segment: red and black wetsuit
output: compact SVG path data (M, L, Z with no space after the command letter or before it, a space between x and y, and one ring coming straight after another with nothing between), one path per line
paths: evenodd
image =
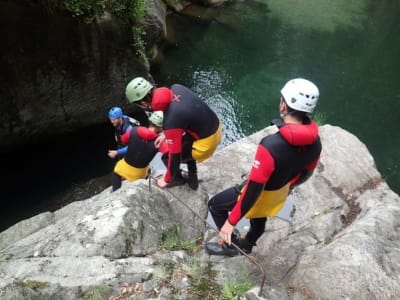
M168 88L164 87L155 89L152 99L152 110L160 110L164 111L164 119L163 124L164 132L168 146L168 150L169 154L167 166L167 172L164 179L168 183L176 174L180 173L179 166L181 162L181 158L184 160L193 160L191 153L191 146L187 147L183 147L183 141L193 141L205 138L215 133L219 127L220 122L217 116L205 102L201 99L192 91L186 87L179 84L175 84Z
M112 190L115 191L121 187L122 178L132 181L143 178L147 175L149 165L152 159L154 158L158 151L162 152L166 150L163 144L158 150L155 146L154 142L158 135L157 133L145 127L138 126L127 132L121 136L121 141L125 144L127 144L127 151L125 154L124 158L117 162L111 177L112 181Z
M305 181L312 173L318 162L322 147L318 134L318 127L314 122L307 118L304 124L284 124L280 119L273 122L279 129L278 133L264 137L258 146L248 180L240 187L236 186L226 190L214 196L209 202L209 209L219 230L227 219L231 225L236 225L246 214L250 210L264 190L270 191L279 189L290 182L293 185L299 184ZM253 246L264 230L266 218L257 218L249 220L251 225L250 230L245 237Z
M123 143L128 145L128 149L124 157L125 160L128 164L137 168L143 168L149 165L149 164L159 150L155 147L154 142L158 135L158 134L152 131L145 127L139 126L127 132L121 136L121 140Z

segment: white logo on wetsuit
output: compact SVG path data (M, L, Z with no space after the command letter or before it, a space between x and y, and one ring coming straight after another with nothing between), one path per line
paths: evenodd
M166 139L167 144L173 144L173 140L171 139Z
M260 165L260 161L256 160L254 160L253 165L253 167L258 169Z

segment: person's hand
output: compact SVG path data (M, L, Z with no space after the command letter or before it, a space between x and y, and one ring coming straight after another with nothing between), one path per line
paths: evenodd
M228 243L226 244L231 245L231 237L234 227L234 226L229 223L227 219L223 226L220 230L219 235L223 242Z
M159 148L164 141L165 140L165 136L164 134L160 134L155 140L154 144L156 148Z
M118 152L115 150L109 150L108 152L108 156L113 159L114 158L118 155Z
M161 178L157 180L157 185L161 188L167 187L166 186L168 183L163 179L165 178Z

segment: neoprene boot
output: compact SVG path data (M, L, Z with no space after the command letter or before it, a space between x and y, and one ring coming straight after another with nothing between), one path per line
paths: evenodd
M198 185L197 168L196 161L194 160L192 160L187 163L188 167L188 175L187 182L190 188L194 190L197 190L199 183Z
M217 242L209 242L205 244L205 248L206 252L210 255L215 255L232 257L237 255L240 253L232 246L228 245L225 243L220 244Z
M247 254L249 254L253 251L252 250L253 245L244 238L238 237L240 238L234 239L232 239L232 242L235 244L242 250Z
M208 254L211 255L222 255L232 257L240 254L240 252L234 246L223 243L222 245L216 242L210 242L205 244L205 248ZM231 240L233 244L237 246L247 254L250 254L252 250L253 245L244 238L241 238L239 231L236 228L232 234Z
M186 182L185 178L181 175L181 172L178 172L171 180L167 185L167 187L173 187L175 186L184 185Z

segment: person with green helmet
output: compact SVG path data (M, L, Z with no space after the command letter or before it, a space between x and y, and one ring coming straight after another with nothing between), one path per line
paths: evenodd
M107 155L111 158L117 157L122 158L124 154L125 154L127 150L127 146L121 142L121 136L128 131L129 131L135 126L139 125L138 121L124 114L122 108L115 106L110 109L108 113L108 117L115 130L115 140L117 144L117 150L108 150Z
M155 141L163 129L163 111L154 111L149 118L149 127L137 126L135 127L121 136L121 141L127 145L127 150L123 158L117 162L111 175L112 187L113 192L121 187L122 180L132 181L146 178L149 171L149 164L158 152L164 153L167 149L166 144L156 145Z
M205 249L211 255L235 256L240 253L230 244L233 243L245 253L251 253L253 247L264 232L266 222L268 217L277 215L284 205L288 194L292 189L306 181L312 174L318 163L322 147L318 132L318 125L309 118L308 114L313 112L319 99L319 91L316 85L310 81L302 78L295 78L287 82L281 90L279 106L280 118L272 121L275 126L276 132L261 139L256 152L248 178L242 184L234 186L214 195L209 201L208 205L210 214L219 230L220 242L206 242ZM250 219L250 227L248 232L242 235L234 228L242 218Z
M161 178L157 180L158 187L170 187L185 184L186 181L191 189L198 189L197 162L201 162L211 157L220 143L222 138L222 127L219 119L215 112L197 95L187 87L179 84L173 84L170 88L164 87L155 88L151 83L142 77L137 77L130 81L126 87L126 96L129 102L134 104L147 111L160 110L164 112L164 133L168 146L168 153L163 155L163 161L167 168L166 174ZM180 168L180 163L186 163L188 168L188 174L187 178L183 178Z

